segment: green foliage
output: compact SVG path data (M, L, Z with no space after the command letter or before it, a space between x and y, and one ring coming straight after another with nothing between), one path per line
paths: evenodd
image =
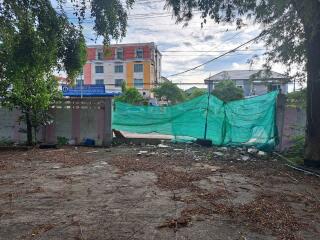
M134 105L138 105L145 104L145 100L136 88L127 88L129 89L125 89L125 90L120 97L117 97L116 100L126 103L132 104Z
M305 108L306 108L307 94L306 88L303 89L295 92L288 93L287 96L287 104L290 106Z
M192 89L191 94L190 92L188 93L186 92L187 97L188 99L192 99L200 96L207 93L207 90L197 88L193 88L195 89Z
M127 85L125 81L123 81L121 87L122 93L125 93L127 90Z
M68 144L68 139L65 137L57 136L57 143L59 146L63 146Z
M32 128L35 137L39 126L47 123L51 119L48 111L50 104L57 98L61 96L58 90L58 82L53 76L54 70L64 68L69 75L70 79L74 78L80 72L85 59L85 50L84 39L80 31L68 23L66 16L57 13L48 0L18 0L14 1L2 1L0 4L0 58L1 62L0 87L1 103L10 109L17 108L24 114L21 118L27 125L27 134L28 144L31 145L33 140ZM11 90L8 91L9 86Z
M0 141L0 146L11 146L15 143L14 142L7 138L1 138Z
M78 21L80 25L83 24L83 20L90 16L90 19L94 18L94 25L93 29L95 32L97 37L103 37L105 45L109 45L112 38L117 40L121 39L125 36L126 32L128 15L127 11L131 8L135 0L128 0L124 1L118 0L88 0L86 1L83 0L79 1L71 1L73 8L73 12ZM58 4L61 9L66 9L66 7L70 7L69 5L70 1L61 0L57 0Z
M177 85L169 81L170 82L166 82L162 83L157 87L153 89L153 91L158 99L165 98L173 104L175 104L183 101L186 99L184 91L180 89Z
M65 40L65 46L62 60L65 67L66 72L68 76L68 79L72 82L80 73L84 64L86 63L87 58L86 51L86 47L85 40L82 36L80 37L76 36L79 34L76 30L71 28L68 32Z
M303 136L296 136L291 139L291 140L293 143L291 147L286 151L284 155L290 160L295 163L297 164L301 164L303 163L304 153L305 137Z
M221 100L225 102L229 102L234 100L238 100L243 98L243 90L237 87L236 87L235 83L231 80L224 80L215 85L215 87L212 93L214 95Z

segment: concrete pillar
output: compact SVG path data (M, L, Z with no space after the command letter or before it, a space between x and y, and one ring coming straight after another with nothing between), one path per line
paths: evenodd
M284 129L285 111L286 100L286 96L283 94L279 93L277 98L276 111L276 124L278 132L279 143L277 147L276 146L276 150L281 151L283 150L282 145Z
M113 135L112 132L112 99L111 97L107 97L105 100L105 129L104 127L105 131L103 138L103 145L105 146L109 146L112 142Z
M72 101L71 104L71 118L72 116L71 125L72 126L71 133L71 140L72 138L75 142L75 144L79 144L81 141L80 137L81 127L81 120L80 122L81 114L81 105L79 109L78 107L80 106L75 107L74 101Z

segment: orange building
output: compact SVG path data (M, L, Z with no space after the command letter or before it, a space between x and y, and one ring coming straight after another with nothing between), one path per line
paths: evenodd
M87 62L84 67L82 76L77 79L77 84L104 84L107 91L117 91L121 90L122 82L126 82L127 87L135 87L145 96L150 96L150 90L160 82L161 72L161 54L154 43L134 43L132 44L120 44L112 45L106 48L102 45L93 45L87 47Z

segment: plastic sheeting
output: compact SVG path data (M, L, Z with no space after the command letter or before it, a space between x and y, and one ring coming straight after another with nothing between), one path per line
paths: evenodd
M243 145L254 146L261 149L268 150L272 150L276 144L277 135L276 126L276 101L278 92L276 91L264 95L225 103L214 96L210 94L209 100L207 94L201 96L191 100L176 105L163 107L157 106L136 106L116 101L113 113L113 127L114 129L137 133L155 133L172 135L181 139L181 137L204 138L206 120L207 124L206 138L211 140L216 145L231 145L238 146Z

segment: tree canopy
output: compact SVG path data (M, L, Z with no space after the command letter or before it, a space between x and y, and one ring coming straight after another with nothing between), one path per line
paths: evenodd
M173 104L184 101L185 99L185 95L183 91L175 84L169 81L168 82L164 82L162 83L157 87L153 89L153 91L158 99L164 98L169 101Z
M142 96L136 88L126 88L122 91L122 95L116 98L116 100L126 103L132 104L134 105L138 105L147 104L147 102Z
M0 58L1 62L0 89L1 103L11 109L16 108L20 110L22 114L21 119L24 120L27 126L27 134L28 144L31 145L33 140L32 128L36 134L38 126L45 123L49 116L47 110L55 98L59 97L58 86L58 81L53 76L55 70L64 69L68 75L69 79L75 78L79 73L86 59L85 46L85 42L81 32L69 24L67 17L63 15L59 15L51 5L49 1L41 0L43 1L26 0L8 1L4 0L0 5Z
M231 80L224 80L215 85L214 89L212 92L212 94L221 100L225 102L229 102L234 100L238 100L243 98L243 90L237 87L233 81Z
M194 88L189 89L188 93L187 91L185 91L185 95L186 95L188 99L192 99L200 96L208 92L206 91L208 90L202 89L200 89L196 87L192 87Z

